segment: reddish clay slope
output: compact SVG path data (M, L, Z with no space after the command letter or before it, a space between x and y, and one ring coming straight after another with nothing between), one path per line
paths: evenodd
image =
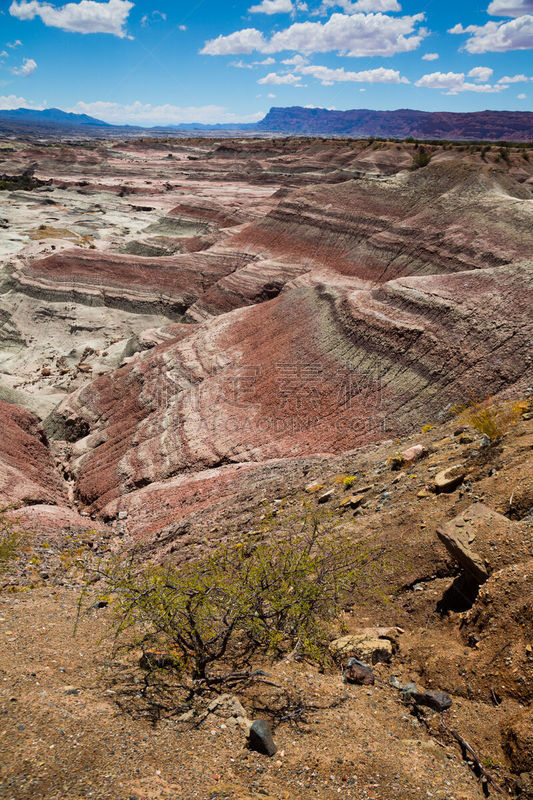
M0 418L2 434L0 438L0 504L22 501L29 502L54 503L64 499L63 486L55 470L53 460L48 447L46 437L37 419L30 413L16 406L0 401Z
M103 305L141 312L145 311L163 313L171 318L181 316L190 305L194 303L210 285L250 259L218 254L201 253L153 258L78 249L71 249L22 266L13 274L12 280L17 291L51 299L68 297L90 305Z
M321 287L287 289L275 300L217 317L191 331L186 339L161 345L120 370L102 378L70 397L54 414L48 425L61 438L70 430L92 429L91 435L78 441L73 451L78 497L100 509L122 494L189 470L199 471L230 462L251 462L323 452L338 453L431 420L450 403L466 398L469 392L515 390L532 380L530 346L532 331L530 311L533 300L533 274L530 264L448 275L398 279L375 291L351 291Z
M379 282L406 275L454 272L509 263L530 257L533 239L529 209L531 191L498 168L435 161L423 170L402 173L392 178L352 181L333 186L318 186L295 192L259 221L250 225L232 239L229 244L239 251L246 250L310 268L315 266L324 267L342 274Z

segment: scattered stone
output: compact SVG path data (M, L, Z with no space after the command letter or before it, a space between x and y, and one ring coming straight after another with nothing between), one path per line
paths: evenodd
M339 505L340 508L350 507L354 509L358 507L363 502L364 498L364 494L359 494L357 495L352 495L342 501Z
M401 455L404 464L409 464L414 463L428 453L426 447L420 444L417 444L403 451Z
M470 435L469 434L465 434L460 436L459 441L462 444L469 444L474 442L474 438Z
M410 696L417 705L426 706L438 712L444 711L451 707L452 703L452 698L446 693L434 691L429 691L425 692L410 692Z
M471 549L472 538L471 534L464 526L464 514L462 519L456 518L446 523L441 524L437 529L437 536L444 545L452 557L456 560L469 576L473 578L480 585L488 579L489 575L489 571L482 557Z
M446 468L437 474L434 479L434 491L437 493L451 492L463 482L466 476L466 471L460 464L455 466Z
M120 511L118 515L118 519L120 520L124 520L128 518L128 513L125 511Z
M321 504L325 503L332 499L335 493L335 489L331 489L319 496L317 502Z
M277 751L277 747L274 743L270 724L266 720L260 719L253 722L250 729L249 736L249 743L250 749L271 757L275 755Z
M331 642L329 646L330 651L334 658L341 659L345 658L349 656L354 656L374 664L381 662L384 663L389 663L392 657L394 650L391 638L379 633L379 629L370 629L359 634L351 635L347 635ZM387 632L393 629L380 629Z
M324 488L324 484L318 481L316 481L309 484L305 487L305 491L308 493L313 494L318 492Z
M373 671L370 665L355 658L350 658L347 663L344 675L345 681L352 684L361 685L374 685L375 680Z

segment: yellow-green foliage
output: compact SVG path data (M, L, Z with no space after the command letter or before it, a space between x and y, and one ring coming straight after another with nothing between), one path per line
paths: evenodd
M495 402L489 395L485 400L473 399L471 403L456 408L455 412L463 423L472 427L493 441L499 441L520 418L528 406L528 401L521 400L517 401L505 401Z
M422 433L426 434L435 428L435 426L430 424L427 424L422 427Z
M349 489L353 486L357 479L357 476L345 476L343 479L343 485L345 489Z
M0 573L4 571L9 563L16 555L21 535L21 533L15 522L6 518L5 513L10 507L4 507L0 509Z
M253 653L261 652L275 656L295 649L303 657L320 661L325 657L329 640L328 629L339 616L343 601L357 586L367 581L376 554L364 546L324 533L316 519L310 521L307 529L296 535L280 532L273 542L220 547L209 557L181 566L141 566L133 559L126 563L116 561L100 572L102 592L111 600L113 619L111 632L117 644L160 654L159 663L179 674L202 680L208 680L208 668L222 660L235 668L245 663Z

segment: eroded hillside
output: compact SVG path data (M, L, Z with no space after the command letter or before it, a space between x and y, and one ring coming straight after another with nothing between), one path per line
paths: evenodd
M181 140L74 145L5 143L1 172L16 176L31 168L34 185L0 192L0 416L0 504L19 504L10 514L32 537L6 581L1 610L9 629L4 669L10 742L5 797L81 797L89 785L95 797L108 797L107 772L116 798L186 797L191 779L199 798L285 797L479 798L484 790L433 717L425 722L407 713L390 678L448 692L455 698L447 719L484 758L504 790L527 795L529 763L514 753L531 734L531 615L532 455L530 400L533 383L533 165L528 150L426 145L430 164L413 170L421 146L405 143L298 140L230 141ZM294 683L306 696L301 718L272 711L278 700L249 691L240 698L250 713L271 715L282 752L276 762L242 754L243 734L222 719L189 727L167 720L153 730L134 719L143 704L133 691L134 716L117 716L129 677L116 677L100 638L108 611L93 613L85 641L60 648L71 632L81 580L75 558L84 550L104 559L139 546L148 562L186 562L220 544L281 536L312 510L326 511L344 535L377 549L378 569L346 615L347 631L398 626L387 663L377 665L374 689L343 686L340 674L293 662L267 666L275 684ZM516 422L494 447L453 417L453 406L490 393L497 400L523 400ZM482 588L456 591L465 557L443 545L446 537L459 540L487 571ZM460 477L440 492L435 476L454 466ZM125 748L120 736L135 738L139 762ZM83 769L96 761L106 764L89 780ZM99 720L113 745L104 757ZM17 726L24 706L32 734ZM189 764L175 758L175 748L188 748ZM36 681L51 698L41 709ZM398 455L414 445L419 461ZM62 621L48 622L60 605Z

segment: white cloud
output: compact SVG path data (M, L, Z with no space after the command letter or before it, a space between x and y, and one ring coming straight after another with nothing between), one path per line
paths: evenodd
M468 76L477 82L484 83L490 80L494 74L494 70L490 68L486 67L475 67L468 72ZM500 83L503 81L499 81Z
M489 22L482 26L471 25L464 28L460 23L447 32L454 34L472 34L464 46L467 51L473 54L479 54L487 52L504 52L512 50L529 49L533 47L533 15L525 15L506 22Z
M522 74L518 74L513 76L504 76L496 82L500 84L502 83L509 84L521 82L526 82L530 80L526 75Z
M187 31L187 26L183 24L182 24L178 26L178 29L183 32L186 31Z
M297 54L290 58L284 60L281 62L285 65L300 67L305 65L309 63L309 59Z
M237 115L220 106L213 105L198 107L181 107L168 104L155 106L137 101L131 104L123 104L111 102L98 101L90 103L79 101L70 111L77 113L84 113L111 123L120 124L161 125L200 122L206 124L230 122L254 122L263 118L265 112L258 112L247 115Z
M273 73L269 73L268 75L258 80L259 84L287 85L291 85L301 89L301 77L290 73L285 74Z
M260 61L256 61L252 63L255 65L260 66L271 65L276 63L275 59L271 57L268 57Z
M440 56L439 55L438 53L427 53L422 56L422 60L429 61L431 61L438 60Z
M150 14L145 14L141 19L141 26L145 27L152 21L166 21L167 17L166 13L157 10L153 10Z
M17 40L11 43L7 43L7 47L13 49L18 48L16 47L22 46L22 42L21 41L17 39Z
M262 0L262 2L249 8L249 13L261 13L269 15L280 13L292 13L294 10L292 0Z
M475 83L470 83L465 80L465 73L448 73L436 72L421 77L415 84L418 87L433 89L444 90L447 95L454 95L464 91L470 91L480 93L496 93L507 89L508 85L495 85Z
M18 97L14 95L8 96L0 96L0 110L12 110L20 108L39 110L43 110L44 105L33 102L35 101L28 100L22 97Z
M0 53L0 59L3 59L9 57L9 53L5 50L1 52Z
M493 16L518 17L529 13L533 13L533 0L493 0L486 11Z
M277 96L275 94L271 93L270 93L266 95L268 96L267 97L271 99L273 99Z
M522 94L517 95L517 98L521 100L528 98L526 97L528 96L524 93L520 93Z
M352 0L323 0L322 5L320 9L320 13L326 13L329 8L336 7L341 7L345 12L350 14L360 12L394 12L401 11L401 7L398 0L355 0L353 3Z
M16 75L22 77L28 77L34 73L37 68L37 62L33 59L24 58L21 66L11 68L11 72Z
M394 18L380 13L346 15L335 12L327 22L311 22L295 23L285 29L275 33L268 39L259 30L252 28L245 29L208 41L200 52L209 55L221 55L250 53L255 50L265 53L272 53L286 51L296 51L306 54L336 51L340 54L355 57L362 57L378 55L387 56L414 50L419 46L424 37L428 35L426 29L417 27L426 18L424 13Z
M375 69L356 72L345 71L344 68L333 69L323 66L305 66L298 69L298 72L305 75L310 75L321 81L323 85L331 85L336 82L358 82L381 83L409 83L408 79L401 76L398 70L383 68L383 67Z
M231 62L230 63L229 65L235 68L244 69L248 69L252 70L254 65L243 62L241 58L240 60Z
M130 12L135 4L129 0L107 0L107 2L97 2L93 0L81 0L81 2L71 2L61 6L53 6L48 3L37 0L13 0L9 10L11 15L22 20L31 20L38 16L44 24L50 27L56 27L69 32L88 33L108 33L122 38L126 36L125 26Z

